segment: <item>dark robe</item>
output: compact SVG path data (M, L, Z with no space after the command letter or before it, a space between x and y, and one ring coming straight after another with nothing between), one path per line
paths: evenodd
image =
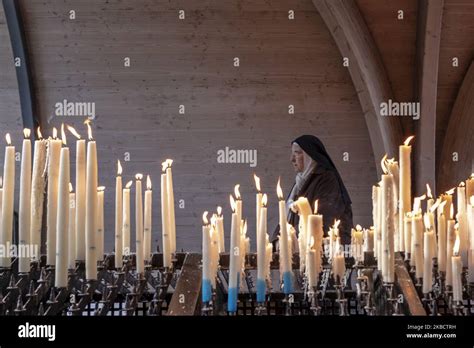
M336 219L340 220L339 231L340 240L342 244L351 244L351 229L353 225L351 201L347 191L333 163L319 139L313 136L306 135L295 140L308 155L316 161L316 167L303 184L300 190L297 194L295 200L299 197L307 197L313 211L314 203L318 199L318 214L323 214L323 226L324 236L328 235L329 228L333 225ZM288 221L298 232L299 215L290 210ZM279 230L279 224L273 233L272 240L274 244L278 240Z

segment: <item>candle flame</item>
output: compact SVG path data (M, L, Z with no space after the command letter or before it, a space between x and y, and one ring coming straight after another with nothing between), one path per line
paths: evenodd
M254 179L257 191L260 193L261 189L260 184L260 179L255 173L254 175Z
M315 245L315 241L313 236L311 236L309 245L310 249L313 249Z
M52 133L52 137L53 139L57 139L57 131L56 127L53 127Z
M415 137L413 136L408 137L404 142L404 145L407 146L409 146L410 141Z
M217 207L217 212L218 216L221 216L222 214L222 207L220 206Z
M84 122L84 124L86 124L88 131L88 138L91 142L93 139L91 126L90 123L91 125L91 121L90 119L86 119Z
M128 189L130 189L131 185L132 187L133 181L131 180L126 184L125 188Z
M236 210L236 203L233 196L231 194L230 197L230 204L233 214Z
M262 199L262 206L265 207L266 207L267 203L267 194L263 194Z
M453 249L453 256L458 256L459 251L460 247L460 240L459 235L457 231L455 231L456 235L456 237Z
M362 226L359 224L356 225L356 230L360 232L361 230L362 232Z
M38 139L42 139L43 138L42 135L41 131L39 126L38 125L37 132Z
M333 226L334 231L335 230L337 230L339 225L341 221L342 220L338 220L336 218Z
M168 166L168 162L167 161L163 161L161 165L162 165L162 172L165 172Z
M61 128L61 136L63 145L65 146L67 145L66 136L64 123L62 123Z
M439 211L440 209L440 214L443 214L445 205L446 205L447 201L443 200L442 200L438 207Z
M172 159L166 159L166 161L168 165L169 168L171 168L173 161Z
M143 174L138 173L135 175L135 179L138 180L142 180L143 176Z
M105 190L106 187L104 186L99 186L98 188L97 186L97 191L100 192L106 191Z
M78 139L81 139L81 137L79 133L75 130L75 128L69 125L68 124L67 128L69 131L70 132Z
M9 133L7 133L5 137L6 139L7 145L10 146L11 144L11 137Z
M471 172L470 179L474 179L474 171L472 174Z
M23 131L24 137L25 139L29 138L31 134L31 130L28 128L24 128Z
M151 190L152 188L152 183L149 175L147 175L147 190Z
M205 211L202 216L203 224L204 225L208 225L209 223L207 216L208 215L208 211Z
M318 213L318 209L319 201L318 198L316 201L315 199L314 208L314 214L316 215Z
M412 212L408 212L405 214L408 219L411 219L412 217Z
M241 198L239 190L240 184L236 184L238 185L235 185L234 189L234 193L237 200L241 200L239 199Z
M464 187L465 185L464 181L461 181L459 185L457 186L461 187Z
M455 190L455 188L453 188L449 190L444 193L448 195L453 195L453 194Z
M122 166L120 160L117 160L117 174L119 177L122 173Z
M454 206L452 203L450 206L450 219L453 219L454 215Z
M438 198L435 203L434 203L430 209L430 212L433 213L434 213L440 204L441 202L441 198Z
M217 220L217 216L216 214L212 214L210 221L211 219L211 229L212 231L210 232L214 232L214 230L216 227Z
M69 184L69 192L72 193L73 191L73 187L71 181Z
M244 236L246 235L247 231L247 221L246 219L244 220L243 221L241 234Z
M433 198L431 189L428 183L426 185L427 190L427 194L428 198Z
M387 154L385 154L382 159L381 161L381 165L383 173L386 174L388 173L388 168L387 170L386 164Z
M278 179L277 188L277 195L279 200L283 200L283 194L282 189L280 183L280 178Z
M421 209L421 201L427 198L426 197L425 193L424 195L417 197L414 198L414 204L413 211L416 212Z
M431 228L430 218L429 217L427 213L425 213L423 217L424 221L424 223L426 230L430 230Z

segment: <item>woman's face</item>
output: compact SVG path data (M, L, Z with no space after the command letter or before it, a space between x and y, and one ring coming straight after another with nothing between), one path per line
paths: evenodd
M304 155L303 151L299 145L293 142L292 146L292 150L291 157L290 159L294 168L295 172L302 172L304 169Z

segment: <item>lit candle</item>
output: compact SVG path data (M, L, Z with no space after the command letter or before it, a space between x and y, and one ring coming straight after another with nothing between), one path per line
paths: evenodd
M238 184L234 186L235 203L236 211L235 211L239 219L239 225L238 227L240 231L242 227L242 202L239 187L240 189L240 185Z
M46 165L47 141L43 139L39 126L37 132L37 139L34 146L34 154L32 178L31 189L31 199L30 240L32 245L35 246L35 255L33 255L33 260L38 260L41 244L41 236L43 212L44 196L46 181L45 171Z
M161 185L161 204L162 226L162 239L163 247L162 245L163 253L163 263L164 267L169 268L171 267L171 246L170 237L169 218L168 199L167 178L166 169L168 164L165 160L162 164Z
M406 214L411 211L411 153L412 147L409 142L415 137L410 135L405 141L403 145L399 146L400 171L399 178L399 203L398 207L399 213L398 212L400 234L402 234L405 240L411 234L411 230L405 230L405 227L410 229L409 225L404 223ZM412 243L404 243L405 247L410 245ZM403 234L401 230L403 225L404 230Z
M379 202L379 195L380 187L377 185L373 185L372 188L372 214L374 230L374 257L376 257L377 259L378 243L377 239L379 228L379 206L382 202Z
M345 270L345 261L344 256L340 248L339 239L338 237L336 247L336 252L332 260L332 272L336 283L340 283L342 284L344 276Z
M453 254L453 250L456 238L455 224L455 220L453 218L452 214L451 217L447 222L447 260L451 260ZM453 285L453 281L452 268L447 265L446 270L446 280L445 282L446 286L451 286Z
M283 196L283 192L280 183L280 178L277 184L277 191L279 211L279 220L280 232L279 239L280 273L281 281L283 285L283 292L286 294L293 292L292 275L292 257L291 246L289 242L290 237L288 236L286 209L285 202Z
M143 174L136 174L135 177L136 181L135 182L135 225L136 247L136 265L137 273L144 273L144 267L143 244L143 222L144 224L143 205L142 182Z
M424 236L424 257L423 280L423 286L422 290L424 294L428 293L432 291L433 285L432 272L433 266L432 262L435 255L434 252L434 243L435 237L434 232L431 225L430 219L427 213L425 213L424 218L425 229Z
M20 183L19 217L19 254L18 271L21 273L29 272L30 268L30 255L23 255L23 252L27 249L30 244L31 195L31 152L30 129L24 128L24 138L22 146L21 164Z
M447 243L446 218L444 214L444 206L447 202L445 200L438 205L438 212L437 216L438 224L438 250L437 255L439 272L446 273L447 249Z
M171 167L173 160L167 158L166 163L167 161L168 165L166 169L167 181L167 188L168 210L169 218L168 223L170 238L170 250L171 254L175 254L176 250L176 228L175 215L174 198L173 179Z
M117 174L116 179L115 202L115 269L121 269L123 265L123 227L123 199L122 176L122 167L120 161L121 160L117 160Z
M356 229L352 229L351 238L352 242L351 243L352 255L356 261L361 262L363 261L363 233L362 228L360 225L356 225Z
M210 226L207 217L208 212L206 210L202 217L203 221L202 232L202 302L210 302L212 298L212 293L211 270L212 250L211 243Z
M462 262L461 258L459 254L460 243L460 239L458 233L456 235L455 243L453 249L453 255L451 259L452 267L452 277L453 285L452 283L453 293L453 301L459 302L463 300L462 292L463 294L462 285L462 273L463 269Z
M240 225L241 221L236 211L237 206L234 198L230 194L230 202L232 210L231 230L229 262L229 274L228 297L228 303L227 310L230 312L237 312L237 299L239 290L240 270L241 267L240 262Z
M382 233L382 237L381 241L382 245L382 276L385 282L392 283L394 282L394 213L393 190L393 175L388 173L388 170L386 166L386 154L381 162L383 171L381 188L382 192L382 211L384 215L381 227Z
M319 272L317 268L317 261L316 250L314 249L315 243L314 237L312 235L310 238L310 243L308 246L306 253L306 268L305 272L308 282L308 288L310 291L317 286Z
M265 275L266 271L266 263L267 231L267 196L265 193L262 197L261 204L259 223L257 237L257 302L261 303L265 301L266 287Z
M216 279L217 273L219 266L219 237L216 224L217 220L217 214L213 214L211 218L210 234L211 252L211 262L210 260L211 268L211 284L214 289L216 286Z
M382 221L384 216L384 212L382 210L382 191L381 187L382 183L380 180L379 185L377 192L378 197L377 216L378 221L375 232L375 256L377 259L377 269L381 271L382 269Z
M97 194L98 204L97 209L97 240L96 244L97 250L97 261L102 261L104 257L104 196L105 186L99 186L97 189Z
M96 142L92 139L92 132L89 118L86 122L88 130L89 141L87 145L86 178L86 207L85 211L86 215L85 231L86 237L86 280L97 280L97 252L96 245L97 223L97 197L98 175Z
M75 245L76 239L75 219L76 215L76 197L73 191L73 187L71 183L69 183L69 214L68 237L68 268L73 270L75 267L75 255L76 249Z
M11 141L10 134L7 132L6 137L7 146L5 147L4 166L3 187L2 206L0 228L0 241L6 250L9 250L12 240L13 212L15 178L15 147L11 145ZM11 257L9 255L0 258L0 267L11 267Z
M392 197L393 215L393 219L394 251L404 251L404 233L399 233L399 226L403 227L403 219L399 218L398 202L399 200L399 169L398 162L392 158L387 160L386 162L388 173L393 176L392 185Z
M318 214L318 200L315 200L313 214L308 215L307 228L307 233L310 239L309 243L306 248L311 249L310 254L306 253L306 263L312 263L312 272L315 272L316 282L318 281L319 274L321 270L322 255L321 255L323 236L324 235L323 228L323 216L320 214ZM312 255L314 250L314 256ZM311 260L307 257L309 256Z
M48 152L47 159L48 157L47 173L48 177L47 190L47 239L46 243L47 249L47 258L46 263L49 265L54 265L56 256L56 228L57 220L58 198L58 185L59 165L61 148L62 144L61 140L57 139L57 132L56 128L53 128L53 137L48 140Z
M143 244L144 254L144 259L147 263L150 259L151 255L152 218L152 185L151 180L149 175L147 175L147 188L145 192L144 204L145 208L144 213L144 240Z
M218 248L219 253L221 253L225 252L225 245L224 228L224 224L222 212L222 207L218 205L217 209L216 224L216 232L218 236L219 246L219 250Z
M365 252L373 252L374 248L374 227L372 226L368 229L364 229L363 237L363 241L364 245L363 250Z
M60 150L59 174L58 183L58 195L57 200L58 206L56 225L56 231L55 280L55 287L67 287L67 281L68 255L69 248L68 244L69 226L69 194L70 172L70 154L67 145L66 137L64 129L64 124L62 124L61 129L63 147Z
M127 183L122 191L123 202L122 219L122 247L123 255L129 256L130 252L130 226L131 222L130 207L130 189L133 183L132 179L131 181L127 182Z
M292 204L291 209L299 215L299 228L298 239L299 243L300 255L305 256L306 254L306 249L309 242L308 236L306 232L308 221L308 217L311 213L311 207L306 197L300 197ZM305 261L306 263L305 257L301 257L300 262L300 271L303 272L305 267Z
M422 219L421 210L417 210L419 211L413 212L412 217L412 248L411 246L413 264L415 267L416 272L415 274L416 278L423 278L423 223Z
M86 143L85 139L81 139L81 137L73 127L68 126L68 130L77 138L76 145L76 174L75 178L76 200L76 211L75 224L76 228L75 259L85 261L86 239L85 229L86 217L85 218L86 211Z
M257 191L256 196L256 239L258 242L258 234L260 223L260 212L262 205L262 196L260 184L260 179L255 173L254 175L254 179Z
M469 235L469 229L466 210L467 206L466 199L466 192L465 183L461 182L457 188L457 220L459 224L459 236L460 240L459 253L464 267L468 266Z

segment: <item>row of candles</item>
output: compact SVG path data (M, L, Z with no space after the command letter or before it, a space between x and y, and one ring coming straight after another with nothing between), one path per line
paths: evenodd
M97 265L104 257L104 186L98 186L97 144L93 137L90 123L87 119L88 139L87 143L73 127L62 125L60 140L55 127L49 139L44 139L38 127L33 156L29 129L25 129L21 155L19 206L19 273L28 272L30 268L30 261L38 259L39 255L22 255L25 246L36 246L31 250L37 250L41 244L41 235L43 211L43 204L46 194L46 264L55 267L55 286L64 288L67 284L67 270L75 268L76 261L85 261L86 269L86 279L91 280L97 279ZM149 174L144 197L142 186L143 174L135 174L135 230L136 262L137 272L143 273L145 265L151 258L152 214L152 186ZM118 269L122 267L123 257L130 253L130 232L131 228L130 193L133 181L129 181L123 188L121 164L118 160L115 193L115 265ZM0 243L4 246L12 245L15 178L15 147L11 143L11 137L7 133L3 173L3 187L0 183ZM172 160L168 159L162 163L161 186L162 237L163 241L163 263L165 267L172 268L172 256L176 250L176 227L174 209L174 193L171 167ZM75 180L76 192L73 191L70 169L71 162L69 149L67 145L66 128L76 137ZM11 256L0 257L0 267L7 268L11 266Z
M288 223L283 193L279 181L277 185L277 194L279 201L279 220L280 230L279 243L280 281L284 294L293 292L292 254L298 252L300 256L300 272L305 275L307 289L312 291L317 285L322 267L322 250L327 251L326 255L331 263L333 276L338 283L342 282L345 272L345 257L353 256L356 261L363 262L364 252L373 252L384 282L389 284L395 281L395 252L404 252L416 272L416 278L423 279L423 294L433 290L433 259L437 258L439 271L445 276L446 285L452 286L454 301L462 301L462 284L461 275L464 267L468 267L469 281L474 283L474 174L457 187L457 222L454 218L453 188L435 200L428 185L426 195L411 199L411 141L414 137L410 137L399 147L400 167L397 161L384 157L381 163L383 171L380 182L373 186L373 226L364 229L359 225L352 229L352 238L349 255L342 247L339 236L339 220L335 221L325 238L323 231L323 216L318 213L318 201L314 202L313 211L306 197L299 197L290 208L299 215L298 237L293 226ZM249 242L246 236L246 224L242 217L242 203L237 184L234 190L236 199L231 196L232 220L230 248L228 312L236 312L237 296L244 271L245 252L249 252ZM210 222L204 217L203 236L203 302L210 302L218 267L219 253L223 251L223 235L222 210L220 206ZM254 175L257 190L256 199L257 283L257 302L265 302L266 282L270 280L271 245L268 241L267 226L267 195L260 192L260 179ZM420 203L427 198L425 214Z

